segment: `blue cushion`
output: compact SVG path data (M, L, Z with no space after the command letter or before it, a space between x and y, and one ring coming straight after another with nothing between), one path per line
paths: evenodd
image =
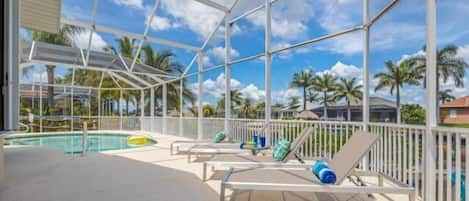
M328 164L325 162L321 160L317 160L319 161L316 161L312 168L312 172L316 175L319 175L320 170L322 170L324 168L328 168Z
M288 153L290 149L290 143L288 140L284 139L280 140L279 141L274 148L273 151L272 156L273 154L273 159L276 161L280 161L284 160L284 159Z
M215 143L219 143L222 142L225 138L226 136L224 131L218 133L216 133L213 139L214 144Z

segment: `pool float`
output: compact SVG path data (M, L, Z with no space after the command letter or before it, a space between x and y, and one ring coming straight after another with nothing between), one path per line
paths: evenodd
M147 144L150 140L148 137L144 136L129 136L127 139L127 143L131 145L143 145Z

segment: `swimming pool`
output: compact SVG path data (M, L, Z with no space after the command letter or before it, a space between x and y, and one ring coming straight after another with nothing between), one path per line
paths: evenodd
M58 134L25 135L17 136L13 136L5 138L5 145L18 145L41 146L62 150L67 154L81 154L83 149L82 147L83 139L83 135L80 133L75 133L69 134L62 133ZM88 133L88 146L86 150L89 153L105 151L112 150L117 150L126 149L140 146L130 145L127 142L127 137L132 135L123 134L107 133ZM146 146L151 145L156 143L156 140L151 140L146 144L141 146Z

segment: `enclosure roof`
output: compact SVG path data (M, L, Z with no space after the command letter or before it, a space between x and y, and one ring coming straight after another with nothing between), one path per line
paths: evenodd
M146 87L148 85L156 84L168 77L175 77L156 68L137 62L131 72L129 68L132 64L132 60L121 56L109 53L90 50L88 63L86 66L85 61L86 50L80 48L56 45L37 41L29 42L22 41L21 46L21 64L37 63L55 65L71 68L77 67L92 70L107 72L109 73L117 79L130 81L135 84L133 87L138 88ZM148 79L143 79L142 76L151 78L152 82Z

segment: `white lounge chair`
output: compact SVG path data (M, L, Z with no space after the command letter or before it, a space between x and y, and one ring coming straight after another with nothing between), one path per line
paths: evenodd
M286 156L282 161L275 161L271 155L251 155L241 154L219 155L215 155L209 160L203 162L203 180L206 181L207 171L208 167L230 167L234 168L239 167L259 167L268 166L270 167L275 166L286 167L284 166L295 167L305 167L300 158L297 154L300 148L310 136L314 129L313 127L305 127L300 133L292 142L290 148L289 152ZM300 162L296 161L300 160Z
M333 184L324 184L307 168L300 169L296 168L279 168L277 164L275 167L267 167L247 169L245 168L236 170L232 167L225 175L221 184L220 201L225 201L225 189L238 190L271 191L302 192L315 192L338 193L355 193L370 194L377 193L404 194L408 195L410 201L415 201L415 189L393 179L389 177L389 181L394 184L391 186L384 186L383 178L387 176L377 172L371 172L359 171L355 169L360 161L370 150L379 138L378 135L362 132L357 132L350 138L329 163L329 167L335 171L338 180ZM352 184L342 184L346 178L352 176L378 176L378 185L370 186L359 186Z

